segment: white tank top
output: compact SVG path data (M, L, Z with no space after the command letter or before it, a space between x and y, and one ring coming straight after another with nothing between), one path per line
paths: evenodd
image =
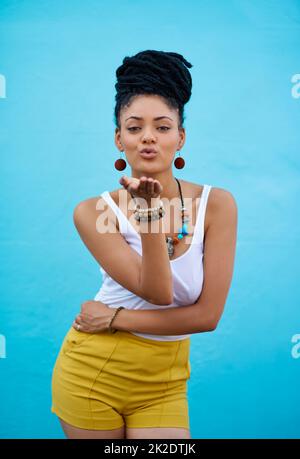
M123 287L107 274L104 269L100 266L103 282L100 289L93 299L96 301L100 301L112 308L123 306L128 309L164 309L172 307L177 307L194 304L197 300L202 290L203 280L203 251L204 223L207 201L211 186L209 185L204 185L201 198L197 198L198 208L194 229L194 234L187 250L180 256L175 259L170 261L173 278L173 303L169 305L157 305L150 303ZM107 190L100 194L115 213L119 223L119 230L129 245L142 256L142 246L141 237L112 198ZM135 335L155 340L168 341L175 341L185 339L191 336L190 334L182 335L156 335L134 332Z

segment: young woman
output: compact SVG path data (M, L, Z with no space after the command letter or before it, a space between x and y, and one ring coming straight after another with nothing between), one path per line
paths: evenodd
M190 377L190 334L214 331L222 314L232 279L236 244L237 222L237 206L231 193L223 189L184 181L173 176L172 165L175 153L183 147L185 140L183 108L191 96L192 81L188 68L193 66L178 53L148 50L124 59L117 72L115 119L116 123L115 142L119 151L124 151L131 170L131 176L122 176L120 180L122 187L79 203L74 210L74 223L85 245L99 264L103 277L103 284L93 300L85 302L65 338L56 361L52 378L52 412L57 415L67 438L190 438L187 393L187 382ZM115 162L116 169L123 170L126 163L122 158ZM175 159L174 166L180 169L185 165L182 157Z

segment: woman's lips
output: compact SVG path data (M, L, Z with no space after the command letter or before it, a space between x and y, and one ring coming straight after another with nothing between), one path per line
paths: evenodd
M156 155L157 157L157 152L148 152L150 153L144 152L140 152L140 154L143 158L147 159L151 159L155 157Z

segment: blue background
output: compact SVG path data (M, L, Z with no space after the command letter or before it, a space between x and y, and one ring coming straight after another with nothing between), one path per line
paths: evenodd
M227 189L234 195L238 206L238 238L234 274L223 316L216 331L192 336L191 359L192 373L188 388L192 438L299 438L300 375L299 248L299 175L300 87L295 82L300 75L300 1L276 1L136 1L0 1L0 72L3 76L0 103L1 212L0 227L1 256L0 273L1 285L0 438L65 438L57 419L51 412L51 374L61 343L83 301L93 298L102 284L99 267L78 236L72 218L74 207L82 200L119 187L118 180L122 174L114 169L114 162L120 155L114 143L114 126L113 122L115 71L125 57L147 49L179 52L192 63L193 95L185 110L186 143L181 152L187 167L173 174L185 180Z

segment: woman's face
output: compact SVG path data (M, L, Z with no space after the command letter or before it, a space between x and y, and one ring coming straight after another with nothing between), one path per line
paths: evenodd
M179 129L178 126L179 121L178 110L174 109L170 109L161 96L151 95L138 95L131 103L129 107L125 107L121 110L120 117L120 123L121 129L116 128L115 139L115 143L120 151L124 150L128 161L134 171L144 173L148 171L154 173L163 171L171 168L176 151L181 149L185 141L185 132L184 128ZM151 159L145 159L139 154L143 148L151 148L157 151L157 155Z

